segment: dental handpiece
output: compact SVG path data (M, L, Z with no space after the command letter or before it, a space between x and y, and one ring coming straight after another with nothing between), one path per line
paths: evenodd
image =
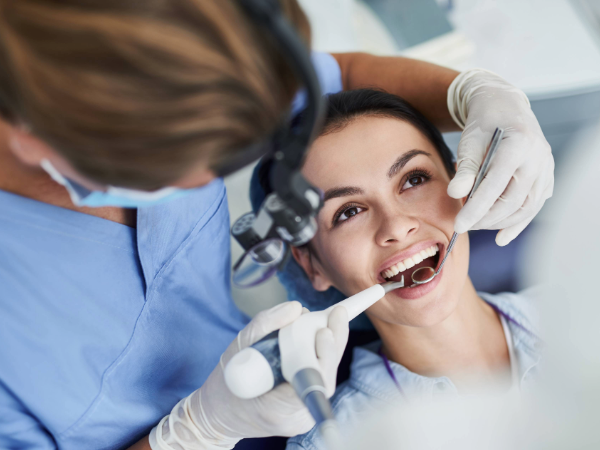
M227 363L224 373L226 383L231 392L240 398L249 399L263 395L285 381L290 382L297 394L307 407L318 425L331 420L333 416L316 355L315 343L317 331L327 327L329 314L337 305L344 305L350 321L394 289L404 287L404 277L401 281L377 284L322 311L305 313L292 323L281 329L268 335L253 345L239 352Z

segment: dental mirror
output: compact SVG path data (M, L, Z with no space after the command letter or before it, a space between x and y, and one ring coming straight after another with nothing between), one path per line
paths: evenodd
M436 276L435 270L431 267L421 267L413 272L411 276L412 281L416 285L424 284L430 282Z
M491 160L498 148L503 137L504 129L496 128L491 140L487 153L478 173L472 189L465 203L472 197L487 173ZM431 267L422 267L416 270L412 273L411 278L414 284L409 287L413 287L430 282L439 274L446 260L453 248L457 238L458 234L454 232L449 244L447 251L437 271Z

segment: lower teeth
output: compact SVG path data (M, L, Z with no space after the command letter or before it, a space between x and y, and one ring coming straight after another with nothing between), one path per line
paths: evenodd
M400 281L401 276L405 276L405 285L407 286L411 284L412 280L411 275L418 269L424 267L430 267L434 272L437 265L439 253L436 254L423 260L423 261L404 271L400 272L393 276L385 279L389 281ZM422 275L429 273L424 270L420 272L426 272Z

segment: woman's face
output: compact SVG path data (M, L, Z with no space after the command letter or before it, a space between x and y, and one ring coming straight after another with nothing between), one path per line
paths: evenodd
M446 192L450 178L434 146L413 126L396 118L359 117L341 130L318 138L309 153L302 172L309 180L325 192L325 203L317 218L319 229L308 250L296 250L295 255L317 290L325 290L332 285L348 296L391 278L398 281L403 274L407 287L393 291L367 311L370 316L386 322L421 327L435 325L450 315L455 308L467 279L469 249L467 234L460 236L442 271L432 282L413 288L410 275L414 269L423 266L437 267L444 255L453 232L454 220L462 205L462 201L450 198ZM440 250L430 257L436 247Z

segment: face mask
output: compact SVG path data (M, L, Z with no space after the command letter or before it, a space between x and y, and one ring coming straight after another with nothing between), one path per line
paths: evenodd
M182 189L174 187L167 187L151 192L108 186L106 191L92 191L63 176L47 159L41 161L40 165L51 177L56 182L64 186L67 190L74 204L78 206L95 207L103 207L110 206L114 207L131 208L147 207L186 196L195 189Z

